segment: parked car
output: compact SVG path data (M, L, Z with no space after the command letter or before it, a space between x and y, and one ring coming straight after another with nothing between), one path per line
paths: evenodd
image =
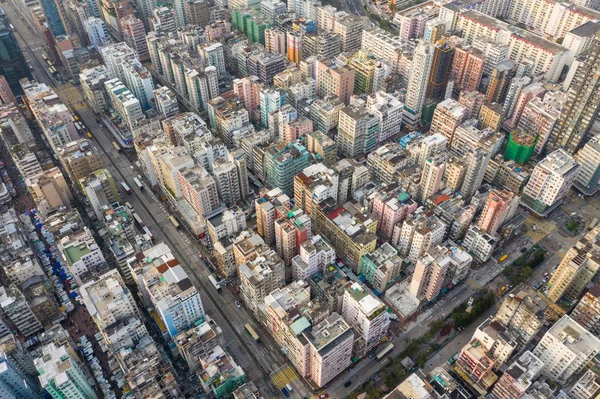
M283 394L286 398L289 398L290 396L288 390L286 388L282 388L281 390Z
M241 308L241 303L240 305L239 301L235 301L235 304L237 308Z
M350 386L351 386L352 382L351 381L347 381L344 385L345 388L346 386L346 388Z

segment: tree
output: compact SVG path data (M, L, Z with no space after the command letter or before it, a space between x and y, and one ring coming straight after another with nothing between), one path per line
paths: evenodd
M445 321L442 319L432 320L428 325L429 329L429 332L432 332L433 334L434 335L441 331L445 325Z

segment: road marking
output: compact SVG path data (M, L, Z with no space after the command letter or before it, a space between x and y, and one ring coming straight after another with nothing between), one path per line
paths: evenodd
M273 375L271 379L274 383L279 389L283 388L287 385L298 379L298 376L292 366L287 366L280 371Z
M476 291L477 291L482 288L481 287L478 283L471 278L468 278L465 282L465 284L471 288Z

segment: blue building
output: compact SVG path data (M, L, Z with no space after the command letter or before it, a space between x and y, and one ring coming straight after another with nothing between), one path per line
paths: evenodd
M19 79L26 78L31 79L31 75L26 62L12 30L11 30L8 18L0 7L0 75L4 75L10 87L14 94L22 94L22 89L19 83Z
M41 0L40 2L44 11L50 30L55 37L66 34L66 30L64 26L59 7L59 5L56 0Z

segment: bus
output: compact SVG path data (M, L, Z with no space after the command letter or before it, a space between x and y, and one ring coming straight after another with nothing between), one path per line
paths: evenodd
M590 230L594 229L596 226L598 222L598 218L594 218L591 222L588 228Z
M180 225L178 221L176 220L174 216L170 215L169 218L170 222L174 225L177 230L181 229L180 228Z
M136 177L133 179L135 183L138 188L138 189L143 190L144 188L140 180Z
M115 149L117 152L121 152L121 147L116 141L112 141L112 144Z
M389 343L381 349L382 350L377 351L375 356L377 361L379 361L383 358L390 352L393 350L394 346L392 343Z
M154 238L152 233L151 232L146 225L145 227L144 225L143 229L144 233L149 237L152 242L153 242Z
M49 72L52 74L56 74L57 72L55 68L56 67L51 66L49 69Z
M508 257L508 254L505 254L499 258L498 261L499 263L503 263Z
M123 189L124 189L127 194L131 195L132 193L131 189L130 188L125 182L121 182L121 185Z
M245 324L245 326L246 330L256 343L260 342L260 337L255 331L249 323Z
M45 61L49 60L48 59L47 55L44 51L44 53L42 53L42 57L44 60Z
M137 224L140 227L138 228L142 228L144 227L144 223L143 222L139 216L136 212L132 212L132 216L134 220Z
M215 289L216 291L220 293L221 291L221 287L220 285L214 277L213 275L209 275L208 278Z

